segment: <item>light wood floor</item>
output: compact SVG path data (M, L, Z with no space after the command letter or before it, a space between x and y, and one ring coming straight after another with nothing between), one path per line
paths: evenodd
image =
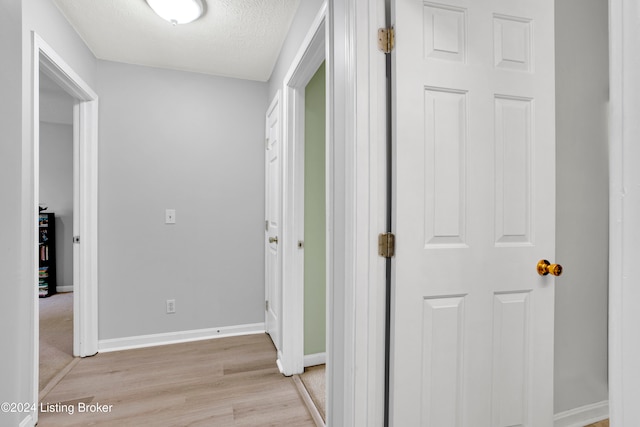
M609 420L607 419L590 425L585 427L609 427Z
M41 409L60 412L41 412L38 427L61 426L206 426L226 427L231 426L264 426L311 427L315 425L296 389L292 379L283 376L277 371L275 350L267 335L261 334L101 354L83 359L42 399ZM77 413L82 404L111 405L110 413Z

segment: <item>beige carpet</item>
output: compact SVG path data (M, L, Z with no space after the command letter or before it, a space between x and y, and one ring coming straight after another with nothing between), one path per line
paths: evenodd
M49 382L73 360L73 292L55 294L49 298L39 298L40 310L39 365L40 372L39 377L39 390L43 390Z
M322 418L322 419L326 421L326 364L317 366L306 368L304 373L299 376L312 399Z

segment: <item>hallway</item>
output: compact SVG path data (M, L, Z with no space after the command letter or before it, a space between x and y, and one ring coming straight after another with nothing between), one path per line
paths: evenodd
M275 351L266 333L100 354L83 359L41 400L39 427L96 425L105 426L138 426L142 425L165 426L268 426L311 427L315 425L296 389L292 379L283 376L278 372L275 362Z

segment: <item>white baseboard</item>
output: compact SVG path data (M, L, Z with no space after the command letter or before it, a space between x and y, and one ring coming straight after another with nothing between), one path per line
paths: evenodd
M326 363L326 353L315 353L317 354L304 355L304 368L314 366L321 365Z
M588 405L570 410L559 413L554 416L554 427L582 427L609 418L609 401L603 401L594 404Z
M32 415L30 414L20 422L19 427L31 427L35 426Z
M250 324L185 331L156 334L101 340L98 341L98 352L108 352L172 344L226 337L265 333L265 323Z
M57 286L56 288L56 292L58 293L73 292L74 288L73 285L68 285L70 286Z

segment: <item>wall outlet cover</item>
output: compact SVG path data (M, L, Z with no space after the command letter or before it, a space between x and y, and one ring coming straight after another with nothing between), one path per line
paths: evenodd
M166 312L167 314L171 314L175 313L175 299L169 299L171 300L166 300Z

